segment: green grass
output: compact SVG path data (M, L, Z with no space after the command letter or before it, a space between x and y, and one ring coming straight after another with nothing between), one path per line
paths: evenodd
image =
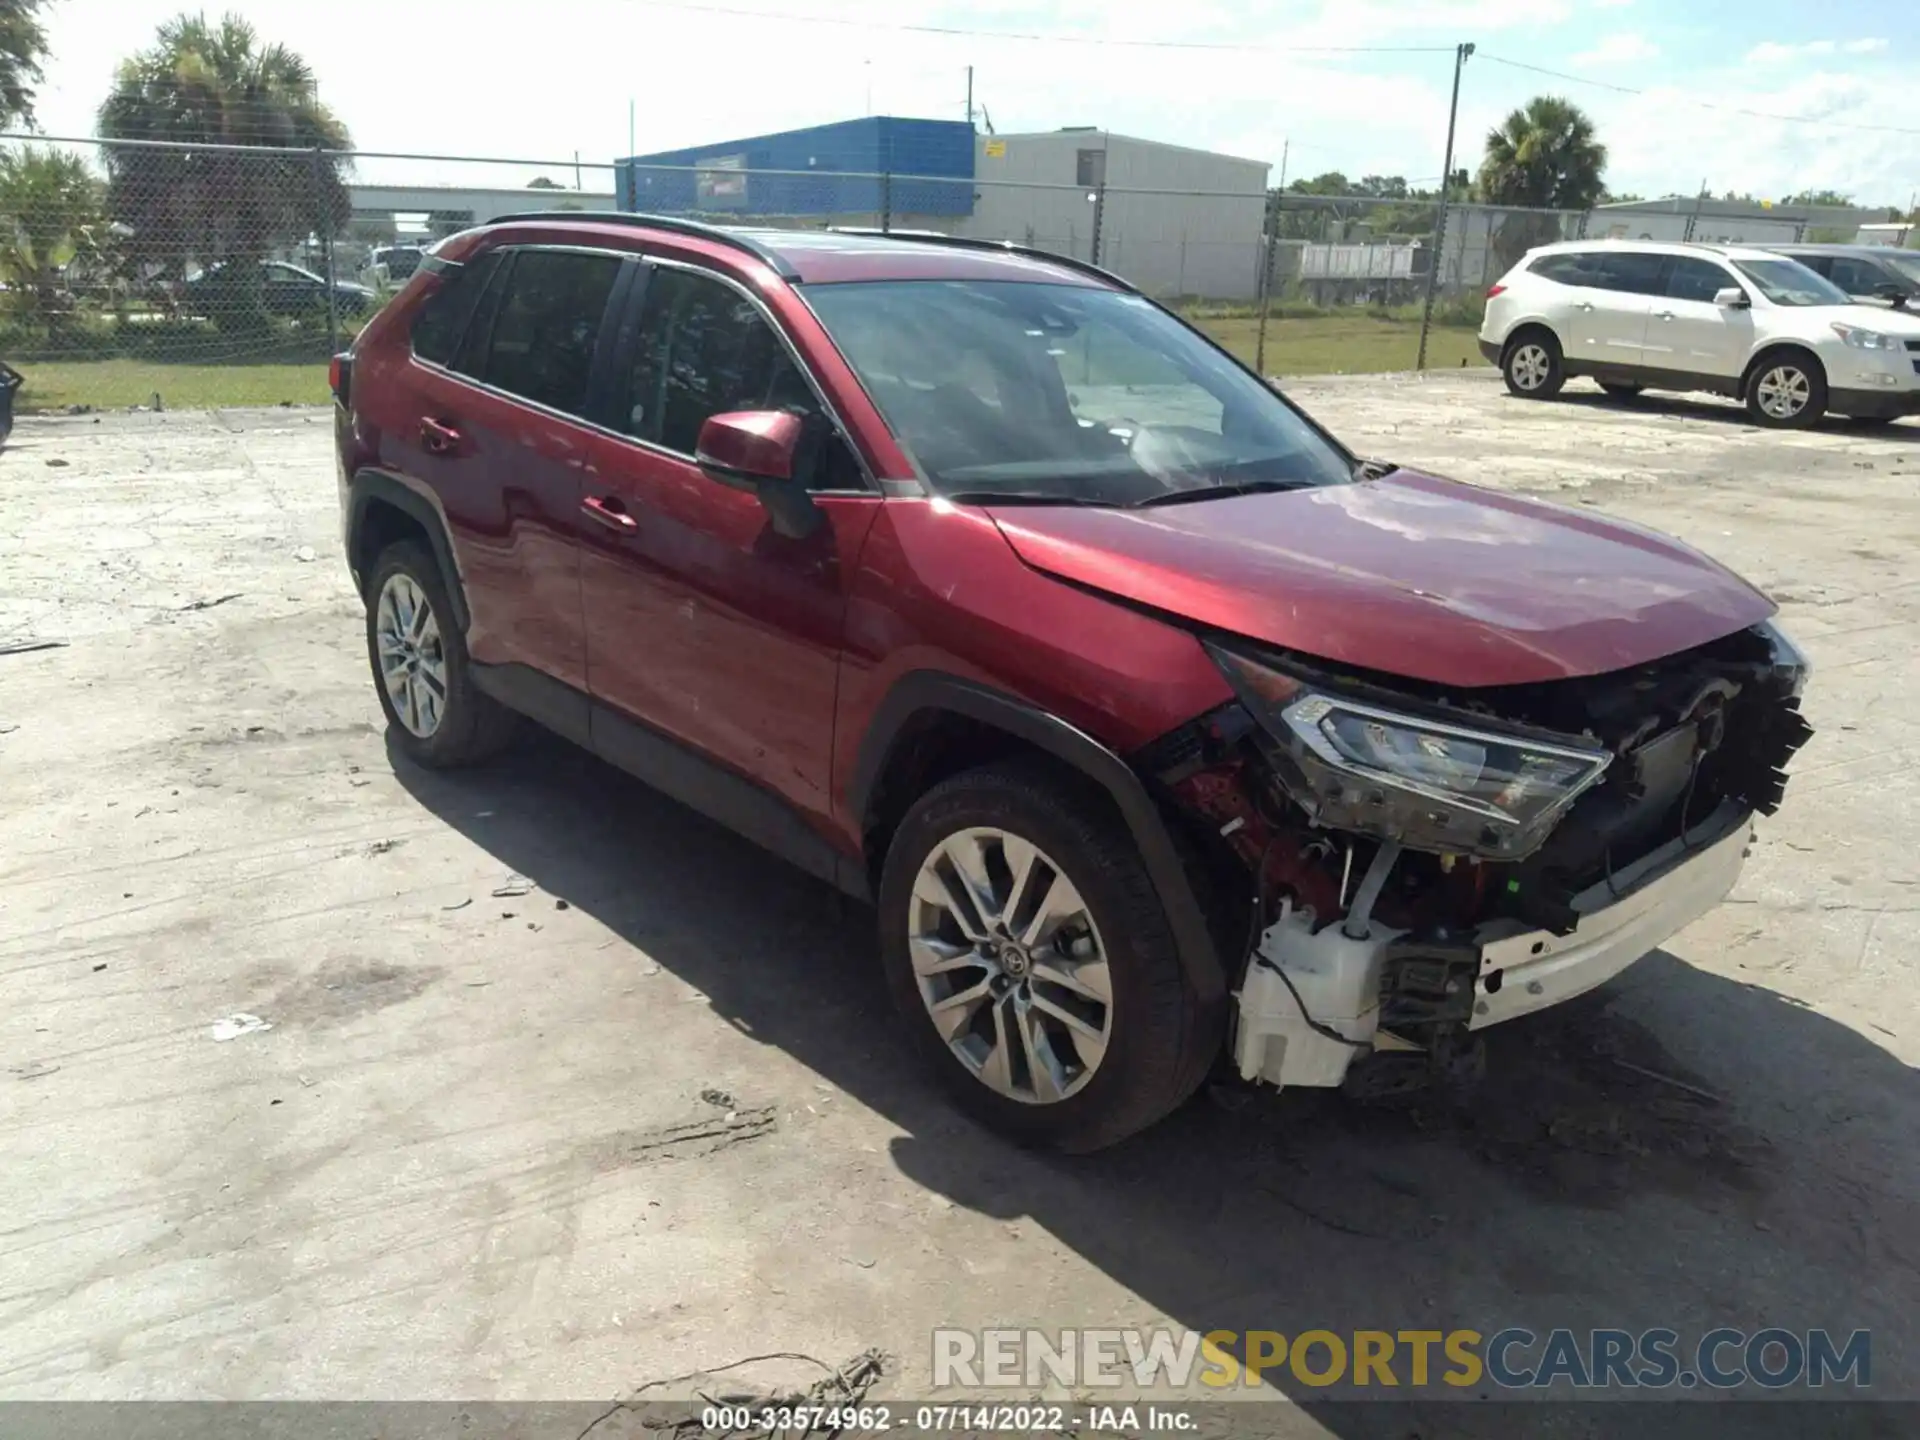
M17 364L27 383L16 402L16 413L59 412L75 404L110 410L149 405L157 391L167 409L183 409L325 403L328 399L326 363L199 364L161 363L127 358L95 361L24 361Z
M1270 319L1267 331L1266 372L1273 375L1298 376L1409 371L1415 368L1419 343L1419 321L1377 317L1361 312L1349 316L1341 315ZM1435 325L1429 335L1428 369L1445 370L1484 365L1473 328ZM1258 318L1242 316L1211 317L1195 316L1195 323L1249 364L1256 358Z
M131 359L23 361L18 364L27 386L15 405L18 413L59 412L77 404L104 410L149 405L156 390L168 409L185 409L327 403L326 366L320 362L190 364ZM1266 353L1267 373L1291 376L1412 370L1418 353L1418 321L1356 313L1349 315L1276 316L1269 322ZM1435 325L1430 337L1428 367L1441 371L1482 364L1472 328ZM1258 317L1234 313L1220 316L1197 315L1195 322L1249 363L1256 355Z

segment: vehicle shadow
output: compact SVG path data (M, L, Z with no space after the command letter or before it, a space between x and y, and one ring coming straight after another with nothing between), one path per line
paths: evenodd
M1554 399L1553 404L1709 421L1750 430L1757 434L1792 433L1770 431L1756 424L1737 400L1704 392L1668 393L1644 393L1630 398L1615 398L1595 389L1567 389ZM1909 417L1889 423L1871 424L1857 423L1844 416L1828 414L1813 427L1813 432L1844 435L1864 439L1881 439L1920 444L1920 417Z
M1021 1152L956 1115L898 1039L877 968L871 913L573 747L543 736L483 771L421 772L390 750L398 779L420 804L550 894L592 915L700 992L728 1022L781 1049L904 1131L891 1153L900 1172L961 1207L1043 1229L1147 1304L1194 1331L1476 1330L1667 1326L1693 1338L1714 1326L1872 1328L1879 1393L1896 1388L1920 1287L1920 1164L1904 1143L1920 1113L1913 1072L1852 1031L1769 991L1707 974L1657 951L1607 991L1490 1033L1488 1079L1472 1100L1368 1110L1323 1093L1272 1094L1217 1084L1155 1130L1100 1155L1070 1159ZM1674 1433L1705 1434L1700 1406L1502 1404L1493 1385L1387 1401L1335 1398L1282 1367L1260 1381L1310 1408L1314 1423L1349 1439L1614 1433L1618 1423L1645 1437L1677 1410ZM1740 1435L1879 1434L1892 1412L1738 1405ZM1664 1048L1658 1035L1685 1036L1684 1051L1713 1058L1711 1084Z

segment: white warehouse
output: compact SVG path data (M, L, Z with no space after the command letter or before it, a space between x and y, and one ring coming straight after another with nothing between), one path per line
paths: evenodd
M976 137L973 211L941 227L972 237L1013 240L1100 263L1152 295L1244 300L1259 294L1268 164L1084 127L1051 132ZM1095 222L1099 228L1098 256L1094 254Z

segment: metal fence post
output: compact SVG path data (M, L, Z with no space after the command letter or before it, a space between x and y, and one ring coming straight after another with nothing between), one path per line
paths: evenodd
M892 174L890 168L882 174L880 228L883 233L890 233L892 213Z
M1266 379L1266 341L1271 302L1278 241L1278 204L1269 221L1260 282L1261 307L1257 332L1255 368L1262 379Z
M312 173L318 232L321 239L327 295L328 338L329 356L339 351L339 321L332 220L327 203L327 188L325 182L325 162L322 147L316 144L312 152Z
M1439 267L1443 261L1448 210L1452 180L1454 147L1461 78L1464 65L1475 49L1472 43L1457 45L1451 103L1434 236L1434 252L1429 260L1429 273L1424 298L1416 370L1425 370Z
M1103 238L1104 203L1107 193L1103 174L1095 189L1093 200L1094 209L1090 253L1090 263L1097 266L1101 263Z

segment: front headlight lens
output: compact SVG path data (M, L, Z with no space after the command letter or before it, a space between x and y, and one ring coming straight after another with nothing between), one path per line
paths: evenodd
M1839 322L1833 322L1831 328L1849 347L1867 350L1892 350L1899 347L1893 338L1883 333Z
M1527 737L1449 724L1310 689L1284 672L1217 648L1213 655L1234 688L1276 743L1271 752L1281 781L1312 818L1324 825L1397 840L1414 848L1514 860L1536 850L1573 801L1601 778L1612 758L1608 751L1542 743Z

